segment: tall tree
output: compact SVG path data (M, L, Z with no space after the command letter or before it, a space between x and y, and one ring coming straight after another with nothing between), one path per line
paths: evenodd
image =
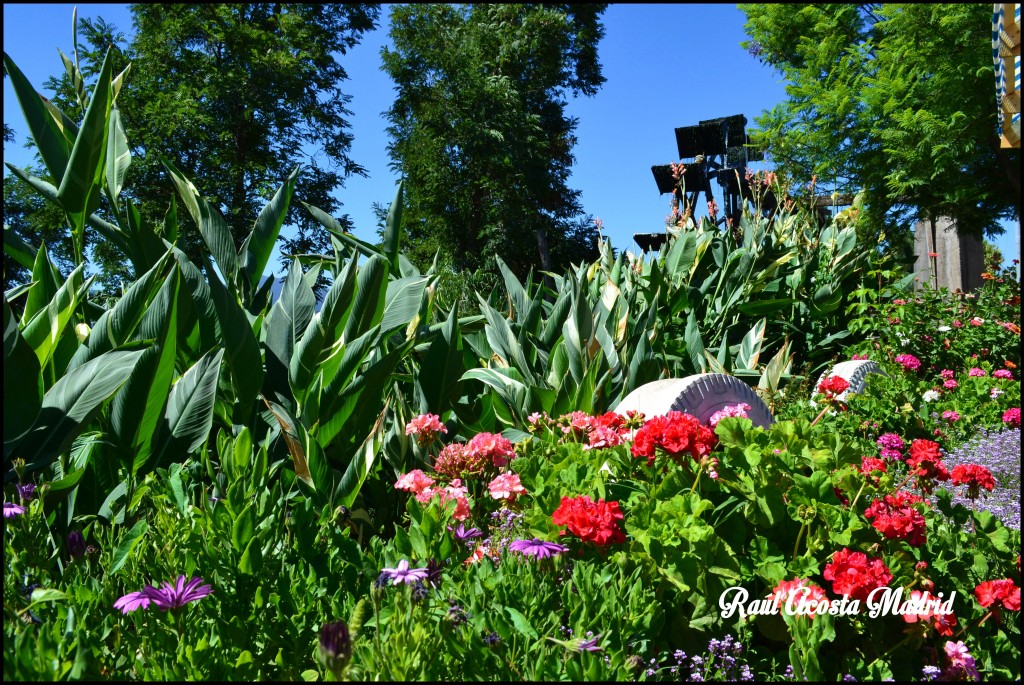
M388 113L392 166L406 177L406 207L404 218L414 260L427 264L439 248L445 260L459 270L491 269L497 253L521 276L535 264L546 270L596 254L596 230L587 222L587 230L579 231L580 192L568 188L577 119L566 115L567 94L593 96L604 81L596 48L605 31L599 19L605 5L478 5L409 5L392 8L390 34L395 48L382 50L384 69L397 85L397 98Z
M118 49L114 69L134 64L117 99L133 154L125 195L135 203L145 219L159 225L174 192L159 158L165 157L187 175L224 216L239 247L262 206L296 166L303 165L294 194L332 214L341 206L333 194L350 174L365 174L365 170L349 156L352 140L347 105L351 99L341 88L348 75L339 60L368 31L376 28L380 6L368 4L214 4L130 5L136 34L130 43L108 22L81 20L78 27L82 37L79 53L82 74L88 79L97 72L109 45ZM291 253L331 251L328 234L306 214L299 203L293 203L285 222L297 229L294 239L282 238L282 260ZM74 85L66 75L46 83L55 93L54 102L76 120L82 115ZM198 231L182 230L178 245L194 258L202 248ZM120 268L114 255L103 255L101 249L96 256L111 273ZM347 215L338 219L343 226L351 225ZM184 226L189 226L188 217L178 214Z
M1020 150L999 149L991 55L991 6L978 4L785 5L741 4L750 41L742 43L751 53L786 76L788 100L761 115L754 138L766 147L779 166L804 183L817 174L820 184L835 182L840 192L866 191L868 225L876 231L886 226L891 234L909 218L954 217L962 230L991 235L1003 232L997 221L1020 215Z

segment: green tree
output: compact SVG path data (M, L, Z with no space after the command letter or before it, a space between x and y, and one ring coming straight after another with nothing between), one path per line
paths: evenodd
M568 187L577 120L565 114L567 94L592 96L604 81L596 49L604 31L599 19L605 5L480 5L411 5L395 7L391 13L391 37L395 48L382 50L384 69L397 85L397 98L388 113L392 167L406 176L406 208L403 218L410 256L422 266L430 263L438 249L455 270L493 270L497 253L521 276L533 265L547 270L558 269L568 262L596 257L596 231L587 219L581 233L579 192Z
M369 4L208 4L156 5L132 4L135 37L128 44L116 27L102 20L78 22L82 40L77 59L86 82L97 73L109 45L117 50L114 69L134 64L117 99L133 155L125 192L147 220L159 226L175 192L159 159L165 157L193 180L224 216L239 247L261 207L296 165L303 165L294 194L329 213L337 212L341 203L332 195L349 175L366 173L349 155L352 141L347 105L351 99L340 87L349 76L338 59L359 42L362 34L376 27L380 6ZM285 221L296 230L292 239L282 237L282 263L293 253L331 251L329 235L294 202ZM83 113L73 80L64 74L47 82L55 104L75 120ZM184 227L178 245L192 258L197 258L203 243L188 218L178 213ZM93 255L112 274L124 268L119 256L99 249ZM346 214L338 219L343 226L352 225Z
M907 219L949 216L957 220L961 230L988 235L1002 233L998 220L1020 215L1020 150L999 149L991 58L991 6L978 4L785 5L741 4L750 38L742 46L786 77L788 99L756 119L760 129L752 136L768 149L778 166L800 183L817 175L820 188L836 184L840 193L866 192L867 207L865 227L876 234L884 228L889 235L899 238Z

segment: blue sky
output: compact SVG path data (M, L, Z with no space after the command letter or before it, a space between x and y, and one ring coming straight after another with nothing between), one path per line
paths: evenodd
M659 195L649 167L677 161L674 128L721 116L745 114L751 127L757 115L786 98L782 78L742 50L744 14L733 5L650 4L646 5L611 5L601 18L607 32L598 49L606 82L595 97L570 100L568 113L579 118L571 187L581 190L584 211L603 220L603 233L617 249L638 251L633 233L663 232L669 197ZM364 36L362 42L341 59L350 77L344 89L351 94L352 158L367 169L369 178L351 177L337 195L354 221L356 236L376 242L373 202L391 203L398 176L388 168L386 123L382 115L394 98L393 82L380 69L380 49L389 42L386 7L377 30ZM39 90L47 77L64 70L56 48L72 55L71 4L30 5L4 4L4 49ZM4 120L18 131L17 143L5 145L4 160L22 166L31 161L31 153L23 148L27 133L8 78L4 83ZM127 5L79 4L79 17L102 17L130 36L133 28ZM995 241L1008 261L1016 255L1016 224L1005 224L1008 231ZM819 179L819 189L829 190L828 179ZM271 263L278 270L276 253ZM202 192L202 179L194 179Z

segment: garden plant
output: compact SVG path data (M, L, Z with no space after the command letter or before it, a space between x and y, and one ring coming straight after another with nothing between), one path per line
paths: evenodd
M437 268L421 271L402 253L402 186L391 205L380 245L360 241L312 203L301 207L331 235L333 254L295 256L278 297L262 277L296 190L297 168L259 212L240 248L195 179L163 160L173 197L161 226L144 223L125 188L132 157L116 103L125 73L113 74L109 54L77 123L41 97L9 57L4 61L49 179L12 167L14 174L65 213L79 265L62 274L46 247L5 237L5 251L31 272L31 280L4 292L4 679L259 680L1007 680L1020 678L1020 287L1011 270L989 273L975 294L912 288L912 276L857 239L855 210L821 223L796 203L763 213L756 197L735 227L674 216L665 247L645 259L601 246L596 260L556 274L520 279L498 258L499 284L470 302L437 303ZM771 426L755 427L744 405L731 405L703 420L683 412L617 415L617 402L647 382L711 371L747 379L776 413ZM118 299L97 301L85 273L90 235L118 249L134 275ZM849 355L879 364L859 395L829 368ZM198 230L206 248L197 264L175 245L184 230ZM318 307L313 288L322 272L332 283Z

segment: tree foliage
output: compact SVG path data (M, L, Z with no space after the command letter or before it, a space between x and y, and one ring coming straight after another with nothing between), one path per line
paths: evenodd
M237 248L252 228L253 217L296 165L303 165L295 193L306 201L330 213L339 210L340 202L332 195L350 174L365 174L365 170L349 156L352 139L347 105L351 98L341 88L348 75L338 58L358 43L363 33L376 27L380 7L370 4L255 4L130 5L136 33L129 44L112 23L82 19L77 26L82 40L76 60L87 83L97 72L109 45L118 49L113 66L118 72L130 62L134 64L117 101L131 145L132 161L125 193L147 222L160 226L174 191L160 158L165 158L200 185L200 190L226 218ZM297 229L294 239L282 238L282 263L293 253L331 252L329 236L295 203L285 221ZM65 74L44 84L55 93L52 101L76 121L83 112L73 81ZM183 230L178 247L197 259L201 243L197 230ZM115 256L102 269L116 272ZM347 215L338 219L343 227L351 224ZM186 216L179 216L185 226L191 226Z
M407 177L405 223L413 260L428 265L437 251L458 270L493 270L496 253L520 276L536 264L547 270L596 255L596 230L581 216L580 192L568 187L577 119L566 115L567 94L592 96L604 81L596 49L604 31L599 19L604 5L480 5L412 5L392 8L391 38L395 49L383 49L384 70L396 82L397 98L388 113L392 166Z
M740 4L747 18L745 48L786 77L788 99L759 117L755 139L764 144L780 167L800 182L817 175L821 185L835 183L842 194L865 190L869 212L865 226L894 228L909 218L952 216L964 230L991 235L1002 232L998 220L1019 215L1020 182L1019 151L999 149L991 58L991 8L980 4L785 5Z

